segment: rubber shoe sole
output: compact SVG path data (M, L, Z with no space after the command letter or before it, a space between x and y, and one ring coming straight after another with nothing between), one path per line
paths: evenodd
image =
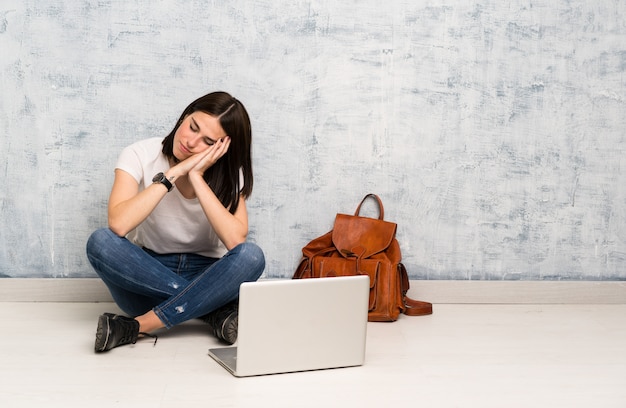
M94 348L96 352L100 352L107 351L106 346L110 337L111 333L109 319L110 318L109 314L99 316L97 329L96 334L96 338Z
M222 325L221 330L221 338L226 342L232 345L236 342L238 334L238 312L234 312L225 319Z

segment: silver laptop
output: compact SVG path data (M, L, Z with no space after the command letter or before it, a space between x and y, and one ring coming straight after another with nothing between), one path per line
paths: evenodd
M364 361L369 293L369 276L352 276L327 278L267 280L244 283L240 286L238 336L236 346L209 349L209 355L236 377L272 374L363 365Z

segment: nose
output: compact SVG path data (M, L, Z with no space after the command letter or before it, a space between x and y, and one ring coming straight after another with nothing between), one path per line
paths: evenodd
M195 136L190 136L187 138L187 142L186 144L189 149L192 150L196 147L201 140L201 137L197 136L193 135Z

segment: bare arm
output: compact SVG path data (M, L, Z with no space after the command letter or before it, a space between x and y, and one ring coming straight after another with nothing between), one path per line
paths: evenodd
M211 189L201 177L192 177L190 174L190 180L206 216L218 236L228 250L230 250L241 243L245 242L248 231L248 221L247 210L244 197L240 197L239 204L233 215L222 204Z
M109 200L108 211L108 220L109 228L115 233L120 236L124 236L145 220L167 193L167 188L161 184L153 184L139 193L139 184L130 174L120 169L116 169L114 182Z
M212 190L207 184L203 178L203 173L226 153L230 144L230 138L226 137L215 144L205 156L189 171L188 176L190 182L197 196L206 216L216 233L229 251L239 244L245 242L248 232L248 221L247 210L244 198L240 197L239 203L237 208L232 215L228 209L224 207Z

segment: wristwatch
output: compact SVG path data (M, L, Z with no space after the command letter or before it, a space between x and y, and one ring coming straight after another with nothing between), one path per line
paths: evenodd
M152 182L155 183L160 183L167 187L168 192L172 190L173 186L171 182L167 179L163 172L160 172L153 177Z

